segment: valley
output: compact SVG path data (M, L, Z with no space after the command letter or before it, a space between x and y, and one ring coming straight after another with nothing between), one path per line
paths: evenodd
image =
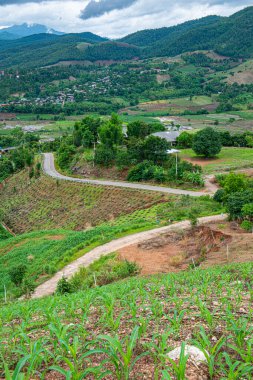
M120 38L110 39L90 32L74 33L59 32L60 28L48 28L39 23L15 25L0 30L0 379L7 380L79 380L83 379L94 380L252 380L253 366L253 315L252 311L253 257L253 7L249 7L229 16L209 16L168 27L141 30ZM91 2L95 8L103 2ZM109 10L104 17L112 17Z

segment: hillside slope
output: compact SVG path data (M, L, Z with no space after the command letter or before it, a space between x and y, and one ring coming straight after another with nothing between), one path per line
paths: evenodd
M117 61L162 56L174 56L188 51L205 50L213 50L221 54L236 57L251 57L253 53L253 7L249 7L229 17L210 16L188 22L172 27L141 31L125 37L117 41L109 41L105 38L100 37L90 33L68 34L61 36L46 34L36 35L19 39L14 41L0 41L0 64L2 68L13 67L40 67L56 63L63 60L87 60L93 62L103 60L113 60Z

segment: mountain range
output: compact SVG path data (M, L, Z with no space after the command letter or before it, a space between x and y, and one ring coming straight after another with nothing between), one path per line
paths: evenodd
M32 24L24 23L20 25L14 25L10 27L4 28L0 30L0 40L13 40L37 34L45 33L48 34L60 35L64 35L65 33L57 31L53 29L47 28L46 26L38 24Z
M15 67L38 67L50 65L63 61L76 61L84 60L93 62L104 60L113 60L117 61L164 56L173 56L187 52L199 50L213 50L222 55L240 58L253 57L253 7L249 7L228 17L210 16L196 20L189 21L179 25L157 29L143 30L113 41L88 32L84 33L63 34L52 30L39 34L35 34L13 40L1 39L0 44L0 68ZM1 33L11 33L7 29ZM36 25L36 30L43 26Z

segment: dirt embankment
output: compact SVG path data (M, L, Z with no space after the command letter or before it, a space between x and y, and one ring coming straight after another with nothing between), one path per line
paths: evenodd
M134 262L140 265L141 269L141 274L148 275L158 273L177 272L191 267L198 266L205 267L232 262L244 262L253 260L253 235L245 233L236 226L236 230L233 224L226 223L221 225L216 224L208 226L199 226L194 229L186 231L170 232L153 239L151 239L137 245L131 245L119 251L121 258Z

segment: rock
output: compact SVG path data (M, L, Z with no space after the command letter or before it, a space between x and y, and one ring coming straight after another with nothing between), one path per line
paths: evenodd
M197 347L189 345L186 345L185 348L185 355L189 355L189 359L197 365L203 363L207 363L207 360L204 353L199 349ZM180 360L181 346L173 350L168 353L167 355L170 359L175 360ZM210 355L206 352L208 355L208 356Z

